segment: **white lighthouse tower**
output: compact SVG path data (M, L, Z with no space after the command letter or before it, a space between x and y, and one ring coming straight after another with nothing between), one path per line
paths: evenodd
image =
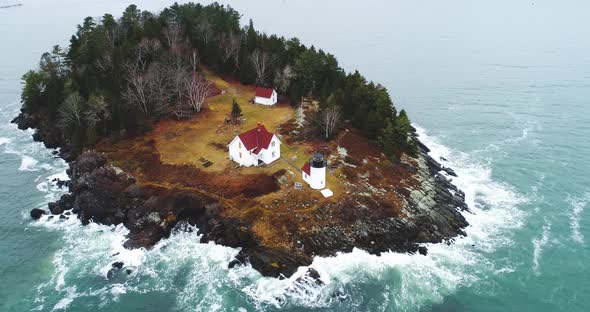
M309 184L311 188L320 190L326 188L326 162L323 157L322 153L315 153L311 161L307 162L302 168L302 175L304 180Z

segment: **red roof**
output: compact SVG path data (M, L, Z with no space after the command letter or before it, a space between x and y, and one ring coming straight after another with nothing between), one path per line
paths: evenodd
M268 98L270 99L272 95L273 91L273 89L261 87L256 87L255 94L256 97Z
M309 177L310 173L310 162L306 162L304 166L302 167L302 171L306 173Z
M267 149L272 139L274 134L267 131L263 124L258 124L258 126L254 128L238 135L240 139L248 151L253 150L253 154L258 154L263 148Z

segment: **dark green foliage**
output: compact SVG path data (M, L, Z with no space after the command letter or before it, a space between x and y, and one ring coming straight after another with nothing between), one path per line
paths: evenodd
M58 124L59 112L65 110L66 99L73 94L81 96L80 119L75 124L55 129L77 147L93 146L100 137L140 134L160 118L165 118L176 107L183 104L182 90L175 88L174 75L187 67L192 69L189 58L193 50L198 51L199 63L219 73L252 85L257 79L287 96L293 106L298 105L304 96L321 101L320 113L325 111L327 103L338 108L340 121L349 121L369 138L380 145L388 156L395 160L402 152L414 153L417 147L409 135L412 128L405 112L397 114L387 90L380 85L368 82L359 72L346 74L334 56L314 47L306 47L296 38L289 39L257 32L251 19L246 27L240 27L240 14L231 7L215 3L205 6L193 3L180 4L175 3L158 15L141 10L135 5L129 5L118 19L107 13L99 21L87 16L71 38L67 53L57 47L42 56L39 71L30 71L23 76L24 86L22 96L23 112L43 116L49 124ZM268 56L267 71L260 80L252 56L254 52ZM172 51L165 31L172 26L177 27L181 39L180 48ZM133 83L133 76L153 79L146 90L139 90ZM239 106L234 100L231 116L237 119L242 114ZM146 91L149 100L133 98L137 91Z
M238 103L233 98L232 107L230 114L232 121L232 123L236 124L239 123L239 120L242 115L242 110Z
M31 70L21 77L24 85L21 95L22 109L26 113L34 112L40 109L41 105L43 104L42 93L43 88L45 83L45 79L40 72L33 71Z

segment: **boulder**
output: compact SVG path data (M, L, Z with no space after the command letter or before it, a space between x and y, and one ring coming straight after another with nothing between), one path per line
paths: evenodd
M419 246L421 247L418 247L418 250L419 254L426 256L428 252L427 247L423 246Z
M50 202L49 204L48 202L48 207L51 213L55 215L59 215L60 214L64 211L63 209L59 204L59 202Z
M46 214L46 211L38 208L35 208L30 211L30 215L32 219L37 220L43 215Z
M114 262L113 264L112 262L111 268L107 273L107 278L110 279L124 266L124 263L122 262Z

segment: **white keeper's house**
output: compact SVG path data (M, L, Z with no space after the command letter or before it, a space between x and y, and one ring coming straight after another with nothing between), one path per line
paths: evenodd
M271 163L280 158L280 147L281 143L275 134L268 132L266 128L260 122L256 127L240 134L233 139L229 144L229 158L242 166L257 166Z
M256 87L255 92L255 97L254 102L258 104L267 105L271 106L276 104L277 102L277 92L273 89L260 87Z

